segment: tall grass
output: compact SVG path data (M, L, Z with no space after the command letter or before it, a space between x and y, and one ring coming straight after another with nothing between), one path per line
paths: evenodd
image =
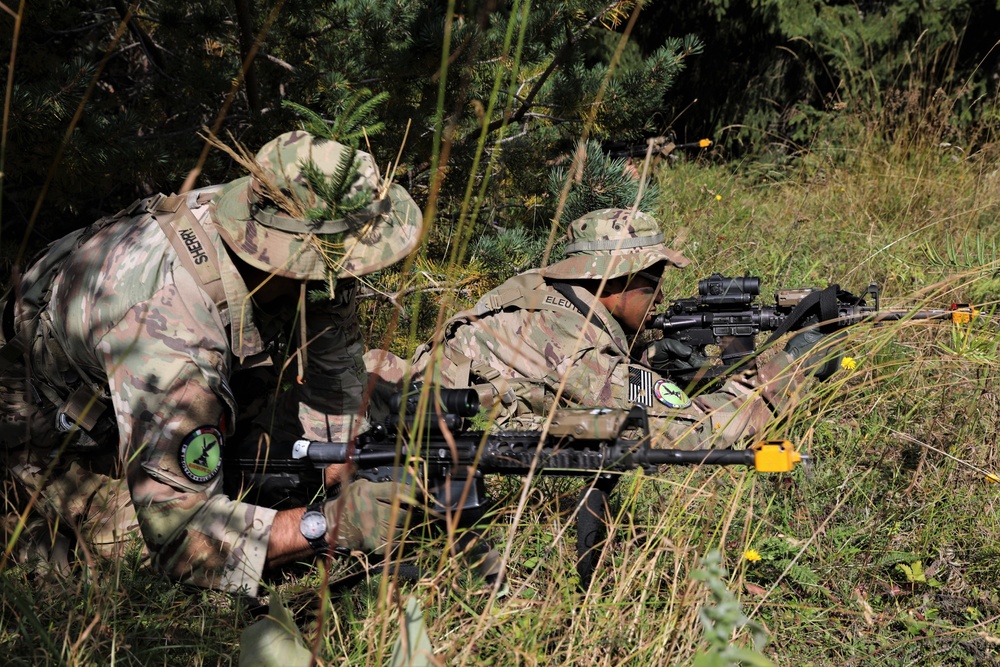
M385 665L398 630L403 593L419 598L441 664L512 665L686 665L705 647L699 613L710 601L710 589L690 576L706 553L717 550L730 574L727 587L772 637L764 653L778 665L1000 665L999 487L985 473L997 472L998 379L997 324L992 312L1000 299L996 220L1000 207L1000 175L991 149L971 155L931 142L890 143L858 141L848 161L828 152L804 155L796 168L772 174L757 164L661 163L656 174L663 196L660 215L672 245L694 261L689 269L668 274L667 294L689 297L698 279L712 273L760 275L765 290L834 283L861 290L873 279L883 286L884 305L923 309L973 301L985 314L968 326L911 322L853 328L843 346L858 365L801 395L797 409L770 434L792 440L815 459L814 468L783 475L762 475L737 469L671 469L625 478L615 493L607 544L592 581L581 591L575 572L575 528L570 514L576 483L538 480L517 526L512 525L520 480L493 480L492 490L502 502L488 534L498 547L512 540L506 583L499 590L474 576L463 559L445 557L445 538L426 538L417 552L424 574L416 583L391 577L392 565L354 586L321 591L318 576L306 568L271 583L295 614L320 664ZM129 559L78 567L69 580L46 580L16 566L0 573L0 641L7 664L231 665L237 662L240 632L254 618L256 602L171 585L146 570L137 549ZM458 291L458 303L470 303L510 273L490 252L510 253L501 242L446 272L435 289ZM415 322L392 344L402 352L424 338L436 319L402 308ZM423 259L406 274L389 274L378 288L386 293L405 289L414 275L434 276L441 268ZM374 300L369 311L370 340L380 340L387 327ZM338 561L334 578L363 564ZM733 635L734 645L751 646L748 630ZM447 248L449 238L428 240Z
M969 326L912 322L854 328L843 345L857 365L801 396L798 408L770 434L793 440L817 460L813 471L771 477L732 470L665 471L623 483L601 568L585 593L574 589L572 526L554 504L552 482L541 482L536 509L523 517L515 532L508 595L494 600L456 585L463 575L453 565L415 586L432 610L431 634L448 664L685 664L703 644L698 614L709 592L689 576L703 554L720 549L749 616L769 629L772 639L765 653L777 664L993 664L1000 637L1000 599L996 588L997 492L986 473L995 472L997 332L991 313L999 300L995 221L1000 205L1000 180L990 144L972 155L901 132L878 141L865 134L842 154L805 153L795 167L771 174L761 165L721 166L693 161L660 168L656 177L664 194L661 214L669 239L694 261L690 269L670 273L665 291L678 297L692 294L696 280L714 272L762 277L766 301L777 288L835 283L862 292L871 280L881 284L884 307L941 308L955 302L975 302L985 314ZM496 282L475 261L461 268L468 304ZM748 636L738 633L733 642L749 646Z

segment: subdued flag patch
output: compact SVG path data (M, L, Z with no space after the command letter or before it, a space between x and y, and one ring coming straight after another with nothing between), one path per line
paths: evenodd
M652 381L652 373L649 371L640 367L629 366L629 386L628 399L630 404L639 404L648 407L653 406Z

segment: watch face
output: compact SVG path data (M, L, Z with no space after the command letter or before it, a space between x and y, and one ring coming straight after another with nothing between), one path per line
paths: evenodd
M302 517L300 525L300 533L308 540L314 540L325 536L327 530L327 526L325 517L322 513L314 511L310 511L305 513Z

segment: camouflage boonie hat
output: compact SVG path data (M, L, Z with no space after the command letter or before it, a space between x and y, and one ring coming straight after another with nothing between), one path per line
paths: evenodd
M228 183L213 201L213 217L225 242L242 259L253 266L281 276L302 280L324 280L331 271L340 278L372 273L398 261L410 253L419 243L423 222L422 212L402 186L394 185L379 199L380 181L376 164L369 153L357 151L354 161L360 171L347 196L366 190L376 197L365 208L335 220L306 220L288 215L262 194L266 190L253 175ZM255 157L261 176L270 180L270 185L307 209L322 203L311 188L301 168L310 158L327 176L334 173L348 148L338 142L320 140L305 132L297 131L283 134L262 147ZM341 235L341 241L334 245L325 235Z
M569 242L565 249L567 258L538 271L547 278L576 279L609 279L633 274L662 262L678 267L685 267L691 262L681 254L668 248L663 244L664 236L657 220L646 213L620 209L604 209L593 211L570 223L567 233Z

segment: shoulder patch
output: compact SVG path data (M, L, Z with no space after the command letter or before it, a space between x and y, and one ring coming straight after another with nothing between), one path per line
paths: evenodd
M635 366L629 366L628 398L629 404L639 404L649 408L653 405L652 398L652 374L650 370Z
M194 482L203 483L212 480L218 473L221 468L223 438L221 433L217 428L210 426L202 426L188 434L182 442L179 452L179 460L181 468L186 477Z
M664 379L658 379L653 388L653 393L659 402L668 407L674 409L683 409L691 406L691 401L684 391L674 384Z

